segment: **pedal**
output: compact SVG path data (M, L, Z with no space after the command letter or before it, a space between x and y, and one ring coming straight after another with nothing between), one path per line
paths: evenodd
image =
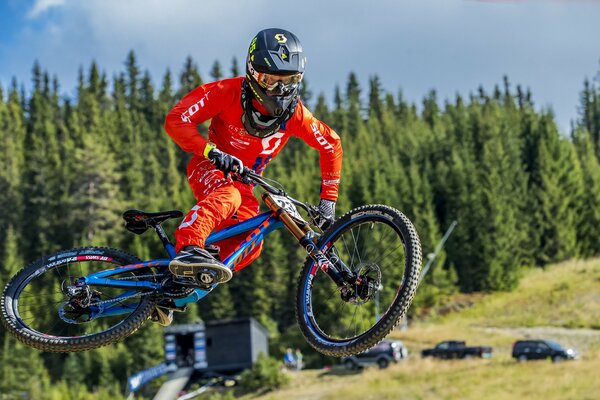
M218 279L218 275L213 270L206 268L202 268L198 273L196 279L201 282L199 283L202 285L210 286L214 284Z

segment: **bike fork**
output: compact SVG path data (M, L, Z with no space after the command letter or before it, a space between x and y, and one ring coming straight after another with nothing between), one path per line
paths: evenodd
M268 193L264 193L262 197L264 202L281 220L286 227L293 235L307 252L321 270L331 278L339 288L347 286L348 282L352 275L350 269L337 257L332 261L318 248L315 242L316 234L305 221L298 223L281 207L276 203Z

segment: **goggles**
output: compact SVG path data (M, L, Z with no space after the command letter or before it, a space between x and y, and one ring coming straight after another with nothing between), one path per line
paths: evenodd
M265 73L258 73L258 76L255 78L260 85L265 89L269 91L276 89L279 83L283 84L283 89L288 89L294 87L302 80L302 73L298 73L291 75L277 75Z
M299 72L289 75L281 75L265 73L259 72L254 69L249 62L249 69L254 79L258 82L260 86L268 91L272 91L276 89L280 82L282 86L283 91L295 88L301 81L304 74Z

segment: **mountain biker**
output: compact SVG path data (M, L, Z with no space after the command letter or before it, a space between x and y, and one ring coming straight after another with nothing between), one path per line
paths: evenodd
M252 186L231 179L231 174L242 170L244 165L261 174L267 164L276 156L292 136L298 137L320 152L320 163L322 176L319 209L325 217L319 223L334 219L342 160L342 149L339 136L329 127L312 115L299 98L299 87L304 74L306 59L300 42L294 34L284 29L264 29L251 40L246 61L246 76L227 79L202 85L185 96L167 115L164 129L183 150L194 154L187 167L188 181L198 202L189 212L175 232L177 256L170 262L169 269L175 276L196 278L205 285L227 282L232 276L232 271L205 249L205 240L213 229L222 229L257 215L260 204L252 193ZM242 241L244 234L217 243L221 258L231 254ZM261 249L259 244L235 266L236 271L250 264L259 254ZM208 141L198 133L197 125L212 118L208 132Z

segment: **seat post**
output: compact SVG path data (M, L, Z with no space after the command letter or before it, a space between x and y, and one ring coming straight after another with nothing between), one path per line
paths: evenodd
M170 255L171 251L175 252L174 251L174 247L161 224L154 221L148 221L148 224L152 226L156 232L160 239L163 245Z

